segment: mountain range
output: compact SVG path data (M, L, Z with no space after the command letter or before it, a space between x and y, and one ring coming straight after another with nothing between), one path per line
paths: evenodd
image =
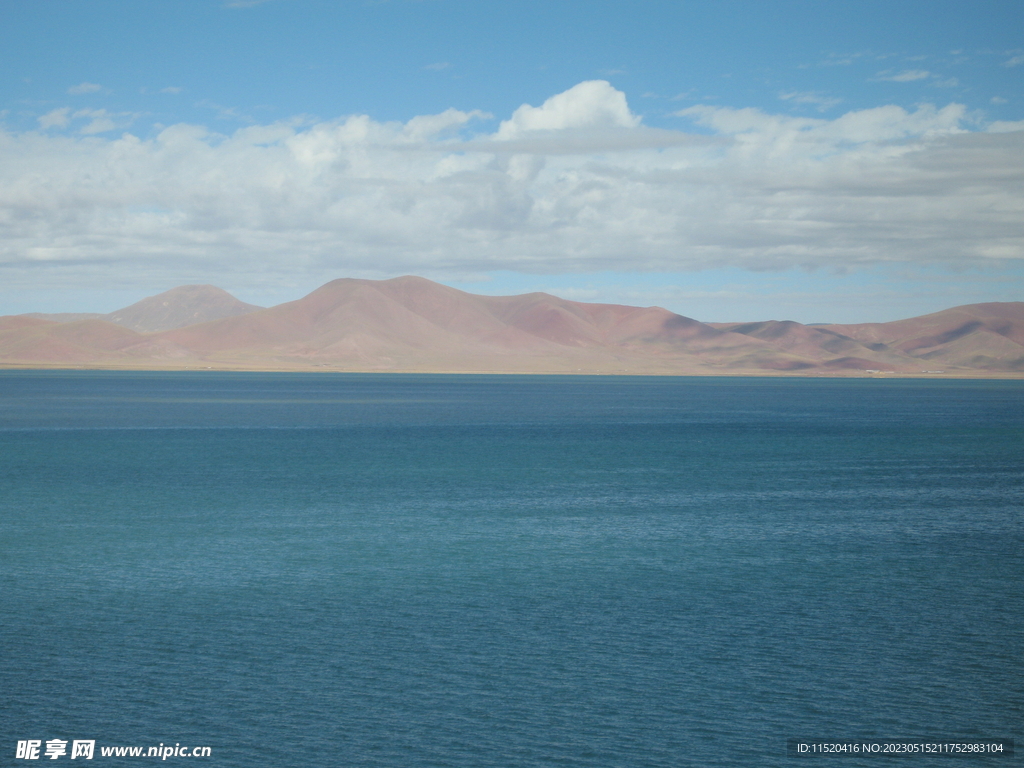
M1024 375L1024 302L988 303L962 306L919 317L887 323L806 325L789 321L742 323L704 323L660 308L574 302L543 293L503 296L477 296L410 275L383 281L336 279L298 300L267 308L246 304L215 286L182 286L108 314L37 314L0 316L0 367L91 367L157 369L212 368L220 369L552 373L865 375L870 374Z

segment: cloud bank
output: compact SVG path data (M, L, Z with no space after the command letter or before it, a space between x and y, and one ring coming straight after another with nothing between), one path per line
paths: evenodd
M678 112L680 131L649 128L629 107L625 95L604 81L590 81L551 97L540 106L523 105L489 134L482 128L490 115L453 109L399 123L380 123L363 114L313 124L297 120L244 128L225 136L198 125L171 125L150 138L106 133L111 115L57 109L39 119L44 132L0 132L0 271L9 287L52 284L55 276L97 286L111 275L217 281L228 275L251 274L253 282L298 273L314 276L467 273L503 270L538 273L599 271L679 271L728 266L759 270L798 267L836 269L880 262L974 264L1024 257L1024 125L1008 124L980 131L961 105L922 105L910 112L894 105L855 111L830 120L769 114L755 109L698 106ZM79 115L93 119L82 129L68 123Z

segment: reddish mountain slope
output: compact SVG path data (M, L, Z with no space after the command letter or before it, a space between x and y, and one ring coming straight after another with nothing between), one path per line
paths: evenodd
M777 358L782 366L791 362L763 343L716 329L658 308L644 308L576 303L540 293L500 298L468 294L415 276L383 281L344 279L331 282L303 298L256 313L162 333L161 338L204 355L226 356L241 361L268 354L279 360L316 360L322 363L359 363L382 367L406 366L527 369L539 363L566 370L615 368L651 361L661 366L710 351L750 352Z
M125 359L120 350L137 342L141 337L135 332L101 320L86 320L67 323L58 323L32 318L7 316L0 319L0 360L24 363L72 364L113 363Z
M342 279L330 282L301 299L261 311L209 286L183 286L106 316L142 328L181 324L197 318L213 318L158 332L141 333L98 319L58 323L25 316L0 318L0 361L9 364L121 365L139 367L237 367L275 369L326 367L342 370L411 370L539 372L751 373L760 371L855 372L874 370L913 372L929 369L1004 371L1024 370L1024 303L973 305L892 323L843 326L806 326L790 321L710 325L658 308L572 302L542 293L495 297L470 294L410 275L385 281Z
M103 319L139 332L153 332L183 327L198 323L255 312L263 308L242 302L222 289L209 285L188 285L175 288L155 296L143 300L121 310L111 313Z
M19 317L25 317L61 323L75 322L80 320L93 319L108 319L108 315L101 313L28 313Z
M1024 370L1024 302L1008 302L966 305L923 316L886 323L824 326L828 329L870 345L881 345L917 359L951 366L992 370Z
M64 323L88 319L104 320L143 333L174 329L202 322L254 312L263 308L240 301L224 290L210 285L188 285L175 288L105 315L93 313L66 313L50 314L34 313L24 316Z
M906 362L902 355L894 355L886 347L863 344L836 330L804 325L791 321L766 321L762 322L735 324L715 323L713 327L758 338L779 349L817 360L829 360L839 358L859 357L869 362L882 362L897 364Z

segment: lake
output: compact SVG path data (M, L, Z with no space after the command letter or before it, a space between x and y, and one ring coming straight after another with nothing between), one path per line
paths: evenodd
M166 760L211 766L588 767L833 765L834 760L787 758L786 739L1020 739L1024 694L1024 381L154 372L0 371L0 755L12 766L18 740L91 740L105 764L138 764L138 758L101 757L104 745L205 745L212 756ZM846 757L842 766L885 765L886 759ZM983 757L970 765L1006 765L1005 759Z

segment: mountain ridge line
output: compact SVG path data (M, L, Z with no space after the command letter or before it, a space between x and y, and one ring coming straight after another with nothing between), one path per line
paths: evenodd
M420 277L406 276L379 281L350 278L334 279L299 299L265 308L242 302L224 290L208 285L183 285L105 315L94 313L29 314L0 316L0 368L51 367L148 369L309 370L437 372L673 374L678 375L926 375L1024 377L1024 302L992 302L955 307L935 313L884 323L802 325L793 321L706 323L656 307L577 302L538 292L508 296L473 295Z

